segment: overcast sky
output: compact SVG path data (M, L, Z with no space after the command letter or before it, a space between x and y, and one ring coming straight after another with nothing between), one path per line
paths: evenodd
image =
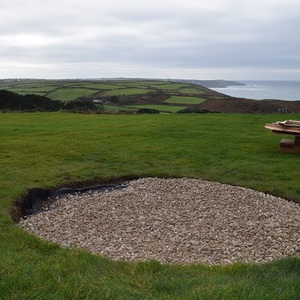
M88 78L121 77L174 78L199 79L234 79L238 80L259 79L300 80L300 0L253 0L249 1L235 0L106 0L0 0L0 78Z

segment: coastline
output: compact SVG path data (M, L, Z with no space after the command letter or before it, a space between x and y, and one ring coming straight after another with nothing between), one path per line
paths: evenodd
M244 85L232 86L213 88L210 89L234 97L238 97L256 100L262 100L269 99L291 101L295 101L300 100L300 81L289 81L281 80L283 81L261 80L252 80L238 81L238 82L246 84Z

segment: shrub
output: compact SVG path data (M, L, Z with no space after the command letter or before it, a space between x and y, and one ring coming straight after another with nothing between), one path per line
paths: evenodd
M160 112L159 110L147 108L142 108L140 109L135 113L140 114L159 114Z

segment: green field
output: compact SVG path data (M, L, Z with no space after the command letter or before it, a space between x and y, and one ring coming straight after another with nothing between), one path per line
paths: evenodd
M105 92L100 95L103 96L114 96L127 95L144 94L148 92L149 92L149 90L142 88L123 88L121 89L116 89L108 91Z
M261 265L243 264L210 267L199 264L185 265L163 265L156 261L132 263L112 260L76 249L63 249L57 245L46 242L25 232L12 221L10 214L13 203L33 187L50 188L77 182L101 182L123 177L141 177L145 176L202 178L246 187L284 197L300 203L299 174L299 156L280 153L278 144L281 136L264 129L264 124L283 119L283 115L195 114L181 115L168 114L150 115L107 115L60 113L2 113L0 119L1 132L0 139L1 143L0 160L1 164L0 217L0 299L250 299L287 299L300 299L300 257L287 258ZM285 119L299 119L299 115L284 115Z
M48 96L49 97L55 100L59 100L66 101L77 99L79 97L89 96L92 95L98 91L96 91L91 89L83 88L60 88L50 93Z
M180 104L199 104L205 101L205 99L196 97L180 96L172 96L164 101L167 103Z

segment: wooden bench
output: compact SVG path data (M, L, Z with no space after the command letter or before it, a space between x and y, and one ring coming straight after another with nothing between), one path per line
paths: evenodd
M280 151L283 153L291 153L300 154L300 121L285 121L283 122L279 122L265 125L265 128L270 130L274 133L280 134L291 135L295 136L295 138L293 139L282 139L279 144L280 144Z

